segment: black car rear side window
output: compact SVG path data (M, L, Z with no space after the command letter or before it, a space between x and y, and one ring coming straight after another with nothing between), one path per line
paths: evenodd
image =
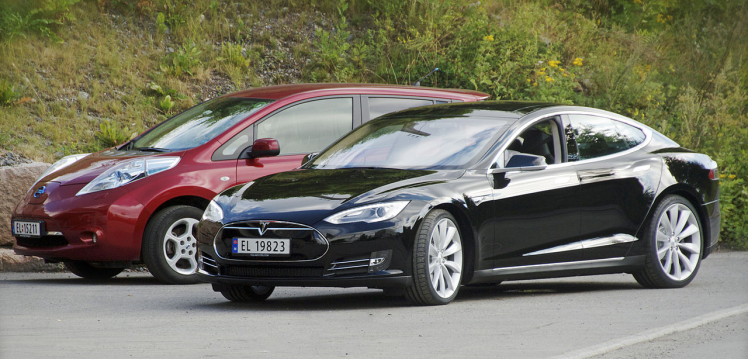
M643 131L635 127L622 122L600 117L588 115L569 115L571 125L571 129L566 129L569 157L569 161L582 160L605 156L624 151L634 147L638 145L644 141L645 135Z

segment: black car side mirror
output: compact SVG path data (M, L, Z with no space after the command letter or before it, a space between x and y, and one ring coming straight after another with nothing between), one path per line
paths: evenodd
M279 144L277 140L272 138L261 138L254 141L253 145L248 147L243 150L238 159L250 159L255 158L276 156L280 154L280 149Z
M307 154L303 159L302 161L302 165L304 165L309 162L316 158L318 154L318 152L314 152L314 153Z
M536 171L545 169L547 166L544 156L540 156L522 153L517 153L512 156L507 164L504 168L496 168L491 170L490 173L495 174L518 171L524 172L525 171Z
M529 154L522 153L518 153L511 157L509 161L505 167L510 168L523 168L532 167L547 166L547 164L544 156L533 155Z

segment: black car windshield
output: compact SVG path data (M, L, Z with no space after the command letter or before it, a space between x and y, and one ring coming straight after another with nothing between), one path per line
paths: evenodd
M506 122L496 119L473 117L403 117L401 118L383 118L369 122L341 139L316 157L308 167L320 169L359 168L435 169L458 169L467 167L479 159L482 154L506 128Z
M132 142L126 149L139 149L153 151L173 151L190 149L202 145L268 104L273 100L224 97L219 97L196 106L165 121Z

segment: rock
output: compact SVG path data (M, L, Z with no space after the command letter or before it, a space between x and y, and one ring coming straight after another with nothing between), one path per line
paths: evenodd
M0 246L8 246L14 244L14 238L11 231L10 217L16 205L20 202L27 191L34 183L34 181L51 165L47 163L33 162L35 163L21 164L17 166L6 166L0 167Z
M43 271L56 272L64 271L64 266L60 263L44 263L43 258L24 256L15 254L11 249L0 248L0 271L11 272L39 272Z
M86 100L88 99L90 95L87 92L83 91L79 91L78 94L78 98L81 99Z
M12 152L6 152L5 155L0 155L0 166L12 166L25 163L29 163L34 162L22 155L18 155Z

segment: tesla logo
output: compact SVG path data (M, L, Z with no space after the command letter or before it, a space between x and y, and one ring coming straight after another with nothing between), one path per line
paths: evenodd
M264 235L265 232L267 228L268 224L268 222L266 222L262 221L264 222L259 222L260 229L259 227L259 232L261 236Z
M33 196L35 197L33 198L39 198L43 193L44 195L45 189L46 191L46 186L40 186L36 191Z

